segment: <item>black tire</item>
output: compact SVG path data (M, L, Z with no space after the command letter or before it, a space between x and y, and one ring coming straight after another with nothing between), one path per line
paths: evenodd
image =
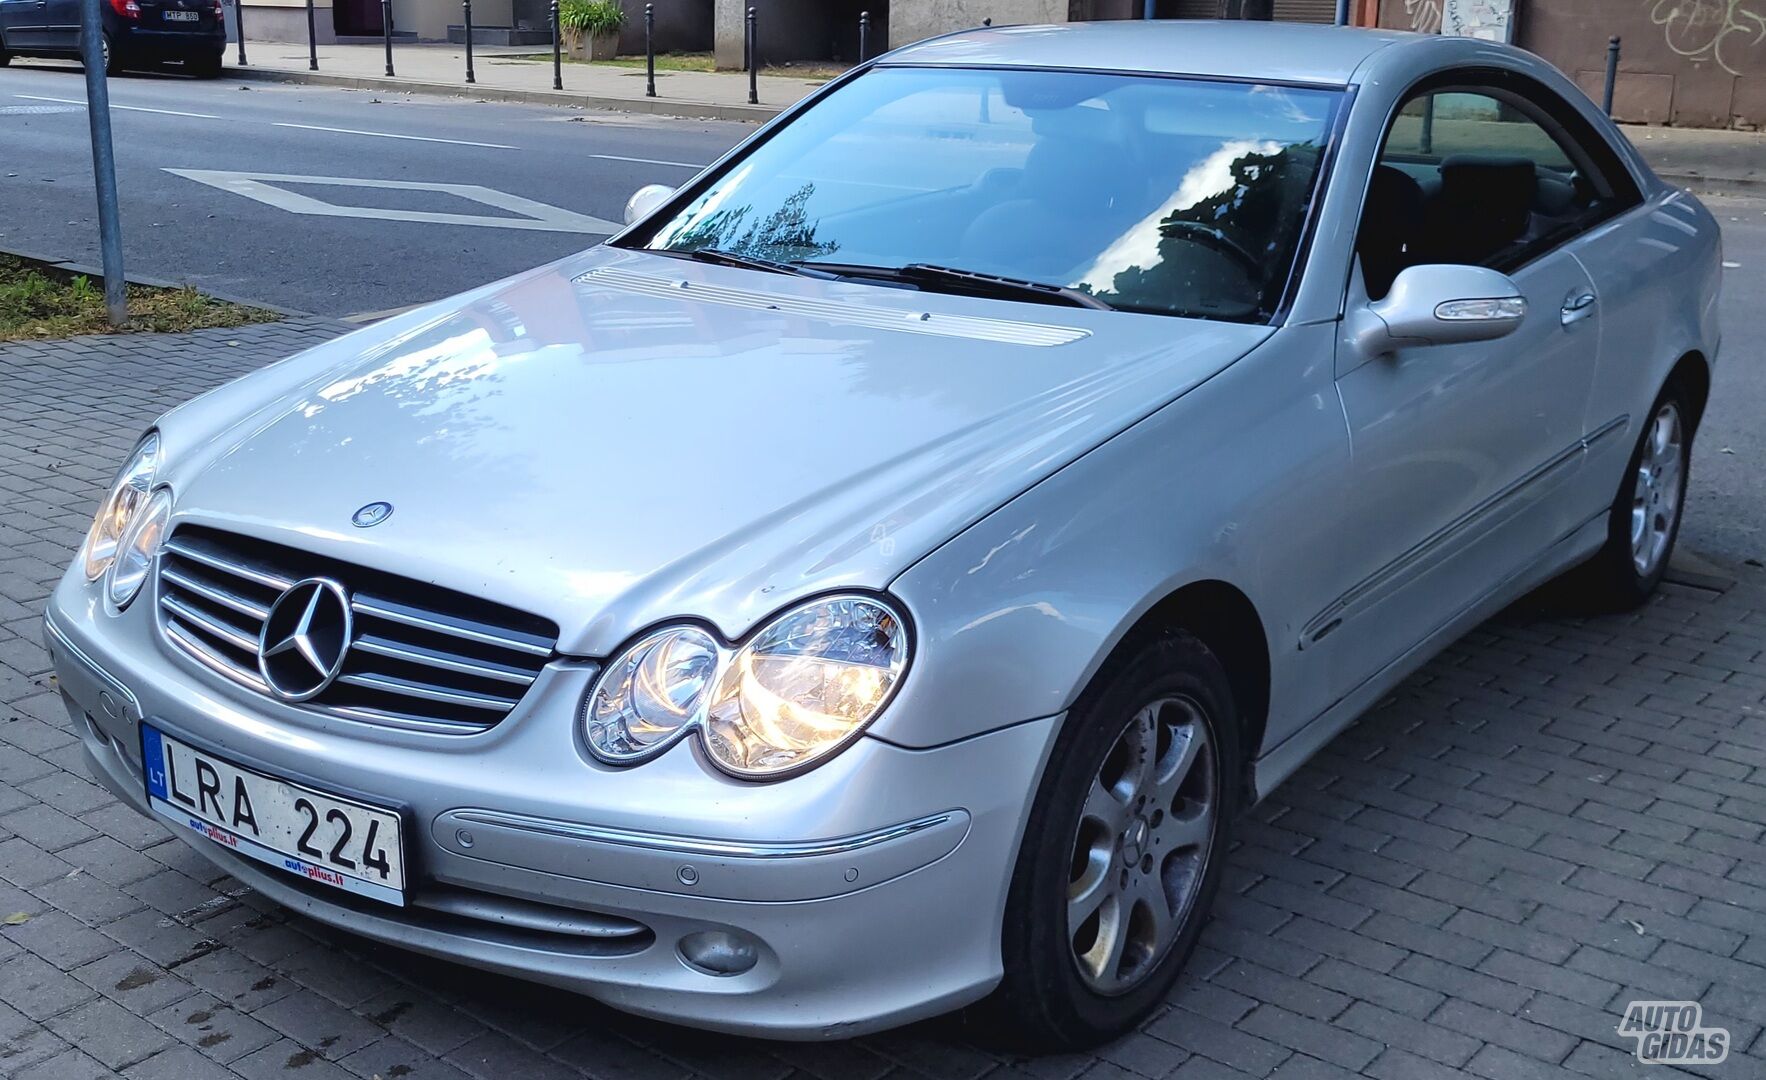
M215 79L222 75L225 57L221 51L192 57L185 61L185 67L188 73L197 79Z
M1619 612L1633 609L1645 602L1661 583L1670 563L1683 513L1697 414L1691 398L1680 382L1670 379L1648 412L1609 514L1607 542L1595 556L1560 577L1558 585L1565 598L1576 607L1590 612ZM1645 457L1654 450L1658 422L1666 410L1672 410L1679 426L1679 475L1673 492L1660 496L1651 504ZM1641 568L1633 528L1638 514L1643 512L1652 535L1659 535L1659 553Z
M1030 815L1006 904L1002 945L1004 980L989 998L969 1010L966 1018L985 1040L1025 1051L1077 1050L1110 1040L1136 1027L1163 1001L1195 945L1219 886L1230 824L1237 807L1241 777L1239 730L1227 672L1201 640L1177 631L1130 642L1107 664L1069 715L1053 751ZM1132 981L1104 992L1096 983L1108 977L1123 978L1121 965L1106 976L1084 967L1104 934L1095 914L1071 929L1070 891L1091 892L1082 882L1102 865L1101 880L1120 879L1128 905L1141 905L1127 885L1131 866L1147 866L1159 842L1143 826L1160 826L1159 802L1171 801L1167 830L1211 799L1215 810L1192 825L1206 841L1197 858L1170 846L1140 881L1173 904L1162 947L1136 952ZM1095 781L1109 782L1111 764L1148 710L1163 702L1182 702L1185 732L1198 722L1206 731L1189 773L1205 777L1212 790L1180 786L1174 799L1158 798L1142 811L1127 803L1129 827L1119 836L1096 826L1086 807ZM1155 741L1154 771L1183 748L1172 742ZM1146 908L1132 906L1119 918L1130 936ZM1101 841L1110 845L1104 863L1083 858ZM1144 790L1160 790L1150 769ZM1122 900L1114 896L1105 905L1120 913ZM1091 828L1097 840L1087 841L1081 827ZM1126 965L1133 944L1122 949Z
M12 55L7 48L3 38L0 38L0 69L10 65L12 59Z

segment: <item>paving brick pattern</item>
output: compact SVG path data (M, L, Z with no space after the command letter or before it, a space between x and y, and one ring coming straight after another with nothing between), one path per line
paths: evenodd
M146 422L172 403L335 332L333 323L300 320L247 329L0 346L0 914L30 917L0 930L0 1074L28 1078L487 1078L615 1077L876 1080L887 1077L1324 1078L1766 1076L1766 574L1738 567L1742 580L1671 584L1640 613L1586 621L1511 610L1451 649L1335 742L1245 821L1217 913L1182 983L1144 1030L1094 1054L1019 1062L972 1045L948 1022L832 1045L770 1045L710 1036L625 1017L586 1001L388 950L289 915L238 884L86 780L38 640L40 605L81 537L104 483ZM1638 1065L1614 1029L1628 1000L1699 999L1707 1022L1730 1028L1736 1049L1726 1066L1686 1072Z

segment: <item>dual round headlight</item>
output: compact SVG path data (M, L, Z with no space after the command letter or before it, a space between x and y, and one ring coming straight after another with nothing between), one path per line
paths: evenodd
M153 487L160 463L160 439L157 432L149 432L138 444L107 493L88 534L81 557L88 581L105 580L106 595L117 608L125 607L139 593L170 522L173 501L169 489Z
M661 753L676 741L698 731L705 754L719 769L744 778L773 778L807 766L847 745L883 709L906 668L909 649L905 621L887 602L871 596L843 595L815 599L775 617L741 646L729 649L701 627L686 625L658 629L637 640L607 666L584 703L583 718L588 745L597 758L612 764L632 764Z

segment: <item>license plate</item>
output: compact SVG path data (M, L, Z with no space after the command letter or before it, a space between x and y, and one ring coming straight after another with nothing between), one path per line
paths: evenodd
M193 22L199 19L201 13L194 11L171 10L163 12L163 18L167 21Z
M183 743L144 723L141 727L147 792L154 813L243 855L299 875L309 880L403 907L405 880L399 815L250 770Z

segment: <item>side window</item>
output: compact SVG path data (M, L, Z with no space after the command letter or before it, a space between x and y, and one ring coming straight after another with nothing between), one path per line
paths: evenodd
M1474 264L1510 271L1610 216L1625 204L1607 172L1567 141L1535 105L1504 90L1442 88L1419 93L1407 101L1394 120L1372 180L1358 246L1370 298L1384 297L1397 273L1409 266L1430 263Z

